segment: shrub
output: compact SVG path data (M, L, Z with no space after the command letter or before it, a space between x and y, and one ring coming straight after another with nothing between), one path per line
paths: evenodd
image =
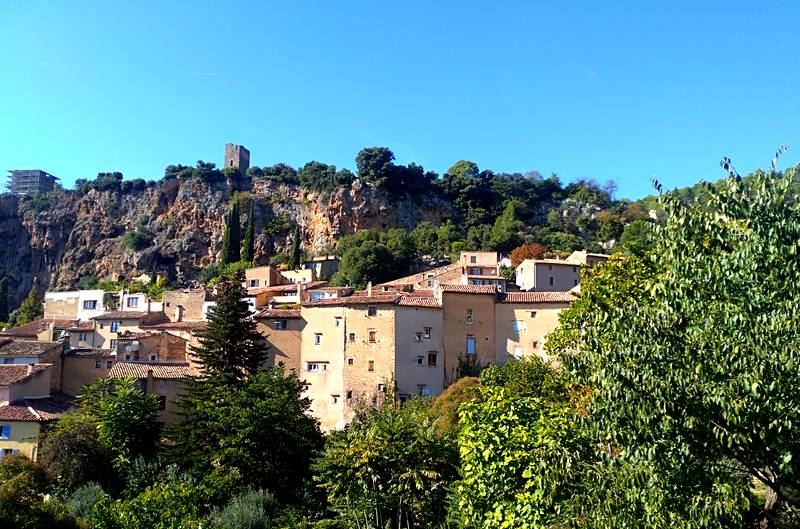
M234 497L225 507L222 511L212 515L212 527L228 529L270 529L273 525L273 520L279 509L278 503L269 492L262 490L251 490Z
M103 488L98 484L94 482L90 482L76 489L68 498L67 503L75 516L86 519L90 517L92 509L97 502L103 497L104 493Z
M122 242L124 247L130 250L139 251L143 250L152 244L153 238L151 234L137 230L125 233L122 238Z

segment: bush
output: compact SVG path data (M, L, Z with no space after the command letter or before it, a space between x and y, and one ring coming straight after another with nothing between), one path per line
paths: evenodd
M143 250L152 244L153 240L153 236L147 232L140 231L138 230L128 232L123 235L122 240L123 246L129 250L138 251Z
M73 514L80 518L88 519L95 504L103 497L104 493L103 488L98 484L94 482L90 482L76 489L69 497L67 502Z
M234 497L225 507L222 511L212 515L212 527L217 527L221 529L270 529L273 525L273 520L279 509L278 503L269 492L262 490L250 490L244 493Z

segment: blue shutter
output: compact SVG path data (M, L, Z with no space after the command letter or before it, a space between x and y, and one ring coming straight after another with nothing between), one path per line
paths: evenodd
M11 425L7 424L3 424L5 425L2 425L2 433L0 433L0 438L5 439L9 439L10 435Z

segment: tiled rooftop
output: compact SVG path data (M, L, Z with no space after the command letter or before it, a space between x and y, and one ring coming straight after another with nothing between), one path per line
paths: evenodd
M570 303L575 300L575 296L567 292L510 292L503 294L498 294L497 302L506 303Z
M402 294L398 293L389 293L391 294L365 295L354 295L346 297L341 297L324 299L312 302L305 302L301 305L304 307L327 306L367 305L380 304L394 304Z
M43 371L51 366L53 364L36 364L32 365L26 364L0 364L0 386L6 386L18 383L33 375Z
M17 341L9 339L4 340L0 337L0 355L5 356L36 356L44 354L52 349L56 348L60 349L62 346L62 342L41 341Z
M497 287L494 285L463 285L459 284L457 285L444 284L440 285L442 292L475 294L497 294Z
M430 296L418 296L404 296L399 299L397 304L400 306L412 306L417 307L440 308L442 307L441 303L435 298Z
M52 324L52 328L66 329L71 327L77 323L77 320L61 319L39 319L16 327L0 331L0 336L21 337L35 337L42 332L49 329Z
M5 406L0 406L0 421L43 422L49 421L57 419L72 406L72 398L62 394L53 394L45 398L27 398L19 400Z
M126 377L131 376L136 378L143 379L148 377L148 372L152 370L153 378L162 379L182 379L189 378L191 374L188 363L164 363L142 362L124 362L117 362L112 368L108 376L111 378Z
M300 310L284 309L263 309L255 314L253 317L257 319L273 318L282 319L287 319L300 318Z

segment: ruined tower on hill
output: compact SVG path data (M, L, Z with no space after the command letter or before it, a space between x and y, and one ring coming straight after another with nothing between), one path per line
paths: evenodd
M250 153L248 149L241 145L238 145L229 143L225 145L225 156L224 167L234 167L239 169L241 174L244 175L250 166Z

